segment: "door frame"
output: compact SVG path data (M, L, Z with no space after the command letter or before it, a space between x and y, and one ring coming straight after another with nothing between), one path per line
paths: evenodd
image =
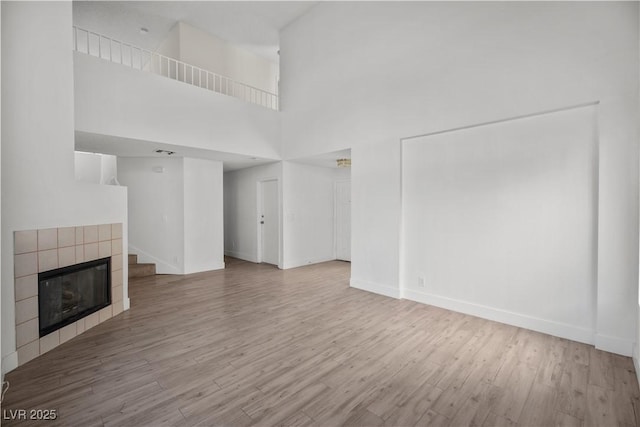
M333 258L337 260L338 229L338 185L342 183L347 183L345 182L351 183L351 179L342 179L334 181L334 192L333 196L334 200L334 237L333 254ZM351 243L352 232L350 231L350 241ZM350 226L350 230L353 229Z
M257 244L256 251L256 263L263 263L262 233L261 220L263 198L263 183L275 181L277 185L277 199L278 217L277 221L278 231L278 262L277 267L282 270L282 220L281 185L279 177L270 177L266 178L263 178L256 181L256 203L256 240Z

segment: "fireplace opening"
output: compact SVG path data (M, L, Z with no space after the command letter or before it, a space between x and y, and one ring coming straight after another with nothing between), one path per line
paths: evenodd
M111 304L111 257L96 260L44 272L38 274L39 328L40 337L44 336L93 313Z

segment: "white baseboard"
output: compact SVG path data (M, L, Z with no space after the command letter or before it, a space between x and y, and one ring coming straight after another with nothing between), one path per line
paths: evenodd
M255 254L246 253L244 252L240 252L229 250L225 250L224 252L225 256L227 256L247 261L255 263L257 263L257 259L255 255Z
M288 269L300 267L319 263L331 261L335 260L335 257L321 257L323 258L306 259L302 260L302 259L284 262L283 263L282 269Z
M225 263L223 262L221 263L216 263L215 265L205 266L198 266L194 268L189 270L185 269L184 274L193 274L202 272L220 270L225 268Z
M630 357L633 355L634 342L622 338L609 336L601 334L596 334L595 339L595 346L597 349Z
M407 299L475 316L494 321L528 329L571 340L588 344L594 344L594 331L585 328L530 316L518 313L450 298L404 289L404 297Z
M354 288L375 293L378 294L398 299L400 298L400 292L399 288L389 286L364 280L351 278L350 281L350 286Z
M4 381L4 374L10 372L18 367L18 359L17 350L3 357L1 363L2 381Z
M123 308L125 311L130 309L130 298L128 297L123 300Z

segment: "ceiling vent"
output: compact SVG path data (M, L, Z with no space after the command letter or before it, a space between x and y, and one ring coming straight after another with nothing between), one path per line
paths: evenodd
M170 156L171 155L175 154L175 152L173 151L158 149L157 150L156 148L155 153L162 154L166 154Z

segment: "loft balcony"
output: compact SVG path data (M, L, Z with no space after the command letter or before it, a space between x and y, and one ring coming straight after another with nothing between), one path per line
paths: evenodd
M280 121L277 95L172 58L83 29L73 27L75 124L77 149L116 155L151 156L155 147L178 152L180 156L201 157L210 159L259 162L280 160Z
M224 95L232 97L269 109L278 111L279 105L277 94L237 81L231 78L164 55L87 30L73 26L73 45L74 51L137 70L154 74Z

